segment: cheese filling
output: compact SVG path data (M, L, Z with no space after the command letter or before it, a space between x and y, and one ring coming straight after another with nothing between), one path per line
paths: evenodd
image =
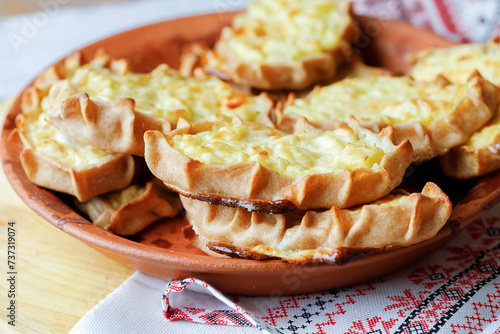
M117 210L124 205L140 195L146 191L146 187L140 187L136 185L132 185L120 191L115 191L104 195L105 200L110 204L113 209Z
M236 17L230 35L227 40L230 50L235 53L237 57L247 62L261 63L277 63L290 61L317 54L333 48L339 44L343 32L351 21L348 1L320 0L262 0L250 3L246 12Z
M480 130L473 134L466 143L462 145L471 147L475 149L481 148L489 146L491 151L496 154L500 152L500 112L497 112L496 116L485 126Z
M70 80L77 92L85 92L93 99L101 101L109 101L114 99L127 97L135 100L135 109L139 112L165 118L174 123L181 117L190 122L215 121L231 121L234 116L246 121L258 121L259 113L259 107L254 98L245 95L236 91L228 84L216 79L201 80L192 78L184 78L176 71L162 64L150 73L144 74L134 73L116 74L105 68L93 67L89 65L85 65L78 69Z
M465 83L474 70L478 70L485 79L497 85L500 85L500 45L496 43L484 43L482 44L468 44L447 48L426 50L416 54L418 61L412 69L410 74L417 80L426 81L432 81L440 74L444 76L449 80L455 83Z
M42 113L38 119L28 122L24 130L34 149L42 154L55 159L76 170L81 170L91 166L100 164L110 159L111 154L107 152L88 145L82 144L67 136L55 127L46 122Z
M396 148L388 138L378 136L366 130L356 133L351 128L343 127L333 131L305 131L289 134L270 128L245 125L233 125L231 126L219 126L215 131L206 131L191 135L177 135L173 137L172 146L185 155L195 160L210 164L224 165L255 161L285 176L296 177L320 173L327 173L345 169L351 170L362 167L371 168L378 168L381 161L387 152L392 152Z
M24 130L25 135L30 142L35 151L39 152L44 155L55 159L63 163L67 166L73 169L78 170L86 169L90 166L101 164L110 159L114 155L102 150L79 142L66 135L54 126L45 121L45 112L51 107L47 96L41 101L41 108L42 112L36 117L27 117Z
M300 117L306 117L309 121L330 120L348 121L351 115L356 117L360 121L375 121L390 125L411 121L418 121L425 125L429 124L437 118L445 117L452 110L454 106L462 100L468 88L468 85L446 85L416 82L406 77L369 76L367 77L347 79L340 82L315 90L305 98L295 100L293 104L285 106L284 113Z

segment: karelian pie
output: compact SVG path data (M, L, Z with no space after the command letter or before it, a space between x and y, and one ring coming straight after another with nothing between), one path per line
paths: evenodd
M451 84L441 76L434 82L420 82L409 77L373 76L346 79L328 86L318 87L304 98L296 98L292 93L285 104L277 106L271 118L279 129L292 132L296 120L304 117L316 127L325 130L331 130L346 122L352 116L356 117L363 125L375 130L388 125L393 126L396 144L408 138L412 144L414 152L414 161L423 161L445 153L450 149L464 143L471 135L485 124L496 114L499 103L498 87L483 79L476 71L464 84Z
M290 134L256 123L241 122L225 123L199 123L177 129L167 134L156 131L147 131L145 135L146 150L145 155L146 162L151 172L173 190L185 196L227 206L242 207L248 210L278 213L299 210L329 208L334 205L344 208L373 201L387 194L399 184L412 159L412 147L407 140L397 146L392 143L393 130L389 126L377 134L360 126L353 118L348 126L343 126L333 131L322 131L315 129Z
M132 235L141 231L154 222L162 218L169 217L174 217L181 212L182 206L178 195L169 191L159 180L155 179L147 182L145 185L133 184L126 188L108 193L92 198L85 202L75 200L74 203L77 209L87 214L92 222L96 225L104 229L119 235Z
M459 179L466 179L484 175L495 171L500 170L500 111L493 120L480 130L474 134L469 140L462 145L451 150L446 154L440 157L439 159L443 172L448 176Z
M16 117L16 129L10 139L21 139L24 148L20 155L20 160L29 179L39 186L70 194L82 201L101 194L128 186L134 175L134 160L130 155L122 154L114 154L76 141L45 121L45 116L50 106L55 104L67 97L64 87L59 84L61 79L71 74L79 60L78 56L71 56L63 64L52 67L43 73L23 94L21 104L22 113Z
M183 77L176 71L166 65L161 65L149 73L133 73L128 70L128 63L123 60L111 60L108 55L100 53L89 63L78 67L70 78L66 79L69 98L51 108L46 120L78 141L117 153L124 153L143 156L144 150L143 133L148 130L170 131L180 119L191 122L212 121L231 121L235 116L247 121L261 121L268 114L273 104L265 93L255 97L239 92L228 84L214 77L210 77L203 80Z
M284 89L297 90L306 88L312 84L333 79L337 69L351 54L349 45L355 37L357 28L351 16L351 4L348 0L262 0L250 3L246 11L236 16L231 27L224 27L208 61L208 66L217 74L238 84L266 90L279 90Z
M453 83L462 83L466 82L471 73L476 70L487 80L497 85L500 85L500 46L498 38L493 41L485 43L466 44L445 48L431 48L423 50L410 56L413 66L409 73L413 77L417 80L422 81L433 81L439 74L444 76Z
M436 185L428 182L420 193L409 194L403 191L396 191L373 203L350 209L341 209L335 206L326 211L307 211L299 213L277 214L250 212L244 209L216 205L180 196L186 212L186 217L198 238L194 242L213 251L232 257L255 259L269 259L276 258L295 263L319 262L340 264L364 253L383 250L393 247L407 246L421 242L435 236L451 215L452 205L445 193ZM196 238L193 234L188 231L185 236Z
M500 45L497 40L492 42L479 44L468 44L447 48L435 48L422 51L412 56L415 64L410 73L418 80L430 80L438 75L446 75L451 81L459 83L465 82L468 75L477 69L483 77L500 87ZM464 179L484 175L500 169L500 115L498 114L482 128L472 135L470 139L462 145L454 148L448 153L440 158L440 163L445 174L453 178Z

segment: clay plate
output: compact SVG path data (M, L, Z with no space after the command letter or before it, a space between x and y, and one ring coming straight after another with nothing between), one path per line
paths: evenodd
M409 190L420 191L426 180L433 180L448 194L453 194L454 209L450 221L433 239L409 247L382 251L366 255L341 266L333 265L293 265L274 260L264 261L209 257L186 242L182 236L181 229L187 222L181 218L160 221L136 236L125 238L107 232L93 225L74 211L67 203L68 197L35 186L27 179L19 160L20 146L7 140L14 127L14 118L20 111L20 97L9 111L2 131L0 151L5 172L12 186L27 205L47 221L70 235L81 240L111 258L144 273L166 280L195 277L205 280L224 292L252 295L274 295L306 293L355 284L393 272L415 262L445 244L462 228L484 213L497 203L500 195L500 173L469 181L461 182L448 179L443 176L435 162L410 167L404 186ZM179 67L178 57L186 43L202 40L213 44L220 29L231 21L234 13L226 13L184 18L150 25L119 34L98 42L81 50L85 59L91 59L97 49L103 48L114 57L123 57L131 59L133 71L148 71L164 61L174 67ZM405 56L410 52L433 46L448 46L452 43L427 31L417 29L408 24L394 21L385 21L358 17L362 33L354 45L354 50L361 53L367 62L384 66L401 74L410 68Z

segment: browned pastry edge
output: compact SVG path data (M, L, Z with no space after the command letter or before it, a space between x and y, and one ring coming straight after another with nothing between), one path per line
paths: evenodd
M31 148L26 148L21 151L20 158L21 163L26 174L30 181L39 186L53 190L73 195L81 201L85 201L92 197L111 191L120 189L125 187L131 182L134 172L134 163L133 158L129 155L113 155L104 162L98 165L92 165L85 169L80 170L76 170L67 166L56 160L39 153ZM11 136L20 136L19 130L14 132Z
M82 201L107 192L123 188L131 182L134 172L134 161L130 155L118 154L112 154L99 165L93 164L81 170L76 170L55 159L40 153L35 150L24 133L24 129L29 119L35 119L42 112L40 104L43 98L49 95L50 88L78 68L81 63L81 54L73 53L62 62L47 69L23 92L20 105L22 113L16 116L16 129L11 135L11 139L21 141L24 147L20 155L20 160L29 179L39 186L73 195ZM107 57L103 52L98 52L94 61L107 63ZM60 94L64 94L64 90L57 90L54 94L56 99ZM125 64L119 60L116 66Z
M167 119L135 111L135 101L130 98L120 98L105 102L92 100L87 93L79 93L71 96L60 104L60 108L50 109L54 112L49 113L47 120L52 124L68 135L83 143L97 147L115 153L123 153L144 156L144 149L143 133L148 130L156 130L164 132L171 131L175 126Z
M193 229L193 225L189 224L183 228L184 237L194 246L211 256L218 257L227 257L241 259L265 261L270 260L280 260L284 262L288 262L299 265L344 265L367 255L375 253L399 248L404 246L390 246L382 248L361 248L357 249L353 248L342 247L332 250L317 250L316 254L324 254L324 257L319 257L315 260L308 258L303 258L299 260L292 260L275 256L266 255L245 247L241 247L226 243L214 242L216 241L203 242ZM335 261L327 260L335 258Z
M167 119L150 114L135 111L135 101L131 98L120 98L109 101L102 101L92 100L87 93L77 93L68 82L56 82L57 89L64 91L69 97L56 106L50 108L46 116L47 121L58 128L69 136L80 142L114 153L120 153L144 156L144 142L143 137L146 130L156 130L164 132L169 132L177 126ZM274 104L270 97L265 92L257 96L247 96L254 99L259 109L260 122L269 126L275 126L268 118ZM117 67L121 69L120 73L125 74L128 67L125 60L108 60L110 68ZM117 61L119 65L113 66Z
M393 124L395 143L399 144L404 140L409 139L412 144L414 152L413 161L415 162L428 160L443 154L467 141L471 135L487 123L497 112L500 100L497 87L485 79L476 70L468 80L472 87L459 104L455 105L447 117L437 119L426 126L417 121ZM288 132L293 131L293 127L298 118L284 113L285 104L279 103L270 117L275 123L277 128ZM319 120L309 122L315 127L325 131L334 129L346 123L338 120ZM362 121L362 125L374 131L378 131L387 125L375 120L376 114L371 122ZM437 82L446 85L450 83L442 76ZM292 103L295 98L292 94L286 103Z
M193 197L207 201L245 208L249 210L266 210L274 212L284 212L291 209L291 203L299 210L329 208L334 205L344 208L373 201L387 194L399 184L406 169L410 163L412 154L411 144L406 140L384 156L377 169L367 168L357 168L353 170L341 170L329 173L313 174L298 178L285 176L256 162L247 162L225 165L206 164L192 159L173 148L170 143L173 137L180 134L193 134L212 129L221 123L206 122L180 128L166 134L156 131L147 131L145 135L146 150L145 154L146 162L152 173L166 184L171 189L189 197ZM392 138L392 127L388 127L377 136ZM353 121L352 127L357 131L369 131Z
M280 214L292 212L297 212L301 211L291 201L285 200L268 201L262 200L244 200L232 197L192 193L186 192L172 185L165 184L166 187L179 194L185 197L206 202L215 205L221 205L234 208L242 208L256 212L263 212L273 214Z
M275 257L260 253L251 249L244 247L240 247L224 243L212 242L208 242L206 246L210 250L214 252L228 256L227 257L257 260L270 260L277 259L301 265L312 263L318 264L322 263L339 265L343 265L369 254L397 248L399 247L369 248L352 248L342 247L331 250L319 250L314 253L317 254L321 254L324 256L318 256L317 259L313 259L304 257L298 260L290 260L285 258ZM333 263L331 259L334 259Z
M330 50L325 50L321 53L285 63L271 64L262 64L242 62L237 56L233 54L225 41L229 36L231 28L227 27L223 28L220 39L215 45L212 57L214 61L209 61L207 68L207 72L217 75L223 79L229 79L237 84L265 90L280 90L284 89L297 90L304 89L314 84L324 81L332 80L335 76L338 66L346 61L346 57L350 56L350 43L357 37L359 29L352 18L352 4L349 4L348 12L351 16L351 20L340 35L340 43Z
M444 51L448 53L449 57L448 61L453 63L454 67L448 68L448 70L443 71L442 66L435 66L431 65L431 70L433 67L435 71L431 71L435 77L442 75L446 76L452 83L462 83L462 75L467 76L475 70L479 71L493 83L498 85L500 82L499 72L489 75L483 71L467 63L473 56L469 54L465 56L463 55L455 61L453 55L457 48L461 49L464 47L473 48L480 47L482 48L487 47L488 51L485 52L491 53L500 51L500 36L496 36L491 41L479 43L463 44L457 44L456 46L444 48L436 47L431 47L409 54L408 59L412 67L408 74L420 81L430 80L427 75L421 75L421 71L425 71L429 69L425 64L426 59L434 56L438 52ZM489 63L489 67L494 71L498 71L498 67ZM465 59L465 64L461 62ZM424 63L423 68L422 67L422 62Z
M457 147L451 150L446 154L440 157L439 161L443 171L447 176L459 179L466 179L485 175L495 171L500 170L500 134L497 134L491 144L478 148L474 148L464 145Z
M141 231L154 222L162 218L169 217L174 217L181 211L182 207L178 196L167 191L158 180L146 182L146 189L140 194L116 209L106 200L106 196L100 196L92 198L85 202L75 201L75 204L78 209L88 214L93 223L109 231L119 235L132 235Z
M209 204L195 200L181 197L192 230L186 229L185 236L201 249L207 248L212 251L232 257L261 260L276 259L299 264L310 263L320 263L343 264L365 254L411 245L432 238L444 225L451 215L452 205L448 198L437 185L428 182L421 193L409 194L403 191L394 191L405 196L392 204L393 196L389 195L373 203L350 209L341 209L333 207L329 210L320 212L308 211L298 213L274 215L265 213L249 212L245 210Z

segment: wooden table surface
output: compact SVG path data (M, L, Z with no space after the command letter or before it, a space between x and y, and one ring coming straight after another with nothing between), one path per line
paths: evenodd
M67 333L81 317L132 274L133 270L107 258L88 246L54 227L31 211L19 198L11 187L1 168L0 175L0 262L3 272L0 281L0 333ZM7 258L8 244L8 222L15 222L15 249L16 279L15 298L9 298ZM8 325L7 308L11 300L15 300L16 312L15 328ZM0 114L1 124L13 99L0 103Z

